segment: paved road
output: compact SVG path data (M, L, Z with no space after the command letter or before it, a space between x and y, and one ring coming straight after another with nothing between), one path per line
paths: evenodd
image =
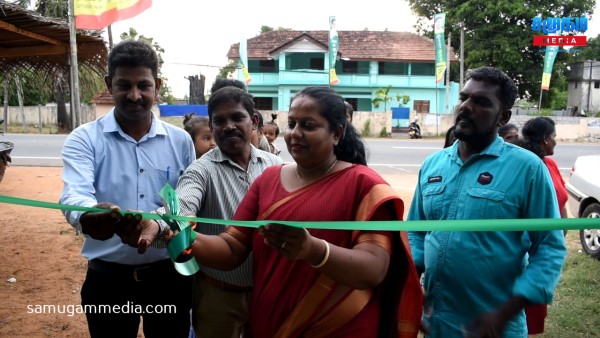
M383 175L402 172L412 174L417 173L423 160L429 155L442 148L443 140L373 139L366 139L369 155L369 164ZM61 151L66 135L15 134L0 135L0 139L15 143L15 148L12 153L14 166L62 166ZM572 143L567 143L556 146L554 157L563 173L567 175L577 156L591 154L600 154L600 144ZM291 157L287 151L282 137L277 140L277 145L282 151L281 155L284 161L292 161Z

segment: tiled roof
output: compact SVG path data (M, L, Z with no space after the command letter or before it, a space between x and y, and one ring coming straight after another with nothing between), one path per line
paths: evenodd
M348 58L354 61L397 61L430 62L435 61L434 43L432 39L409 32L371 31L338 31L339 43L339 49L338 54L343 58ZM248 59L265 59L272 58L277 51L306 35L312 38L324 46L328 46L329 31L290 31L276 30L260 34L253 38L248 39L247 45ZM239 43L232 44L226 56L230 59L239 59ZM451 61L456 61L452 47L451 49Z
M108 89L104 89L103 91L94 95L90 101L90 103L97 104L101 104L114 105L114 101L112 96L109 92Z

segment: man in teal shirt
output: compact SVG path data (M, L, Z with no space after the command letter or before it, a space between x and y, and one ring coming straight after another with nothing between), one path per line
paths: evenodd
M527 328L523 308L529 304L546 304L551 302L554 289L558 282L566 251L562 230L557 231L409 232L409 238L414 260L418 270L425 273L424 284L426 295L423 318L430 337L527 337ZM467 82L461 92L456 111L455 134L459 142L428 157L422 165L408 220L556 218L560 217L552 181L543 163L529 152L505 142L497 134L499 128L508 122L517 93L514 83L506 74L494 68L484 67L467 72Z

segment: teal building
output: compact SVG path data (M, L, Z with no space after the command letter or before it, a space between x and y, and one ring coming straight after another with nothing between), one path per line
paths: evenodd
M333 87L358 111L377 112L401 106L396 98L397 94L410 96L410 101L404 106L417 113L432 113L445 114L452 110L458 99L459 83L451 83L448 104L446 106L446 87L443 82L436 85L435 76L435 57L433 40L413 33L384 31L338 31L339 45L335 65L330 64L328 40L330 31L301 31L275 30L247 39L247 68L252 80L247 89L255 98L257 109L264 110L287 111L291 97L304 87L314 85L329 86L329 69L334 67L340 82ZM383 104L376 108L372 102L378 89L385 89L391 85L389 95L393 98L385 108ZM230 60L240 60L239 42L231 46L227 55ZM242 69L233 75L242 82L245 78ZM457 61L451 49L451 62Z

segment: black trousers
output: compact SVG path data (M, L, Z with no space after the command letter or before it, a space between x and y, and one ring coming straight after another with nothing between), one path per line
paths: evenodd
M192 278L180 275L174 268L170 260L166 260L145 265L131 266L97 260L90 260L88 266L88 270L81 292L82 304L85 310L90 334L92 338L136 338L138 332L141 316L143 320L143 331L146 338L170 337L177 338L187 338L190 330L190 313L192 298Z

